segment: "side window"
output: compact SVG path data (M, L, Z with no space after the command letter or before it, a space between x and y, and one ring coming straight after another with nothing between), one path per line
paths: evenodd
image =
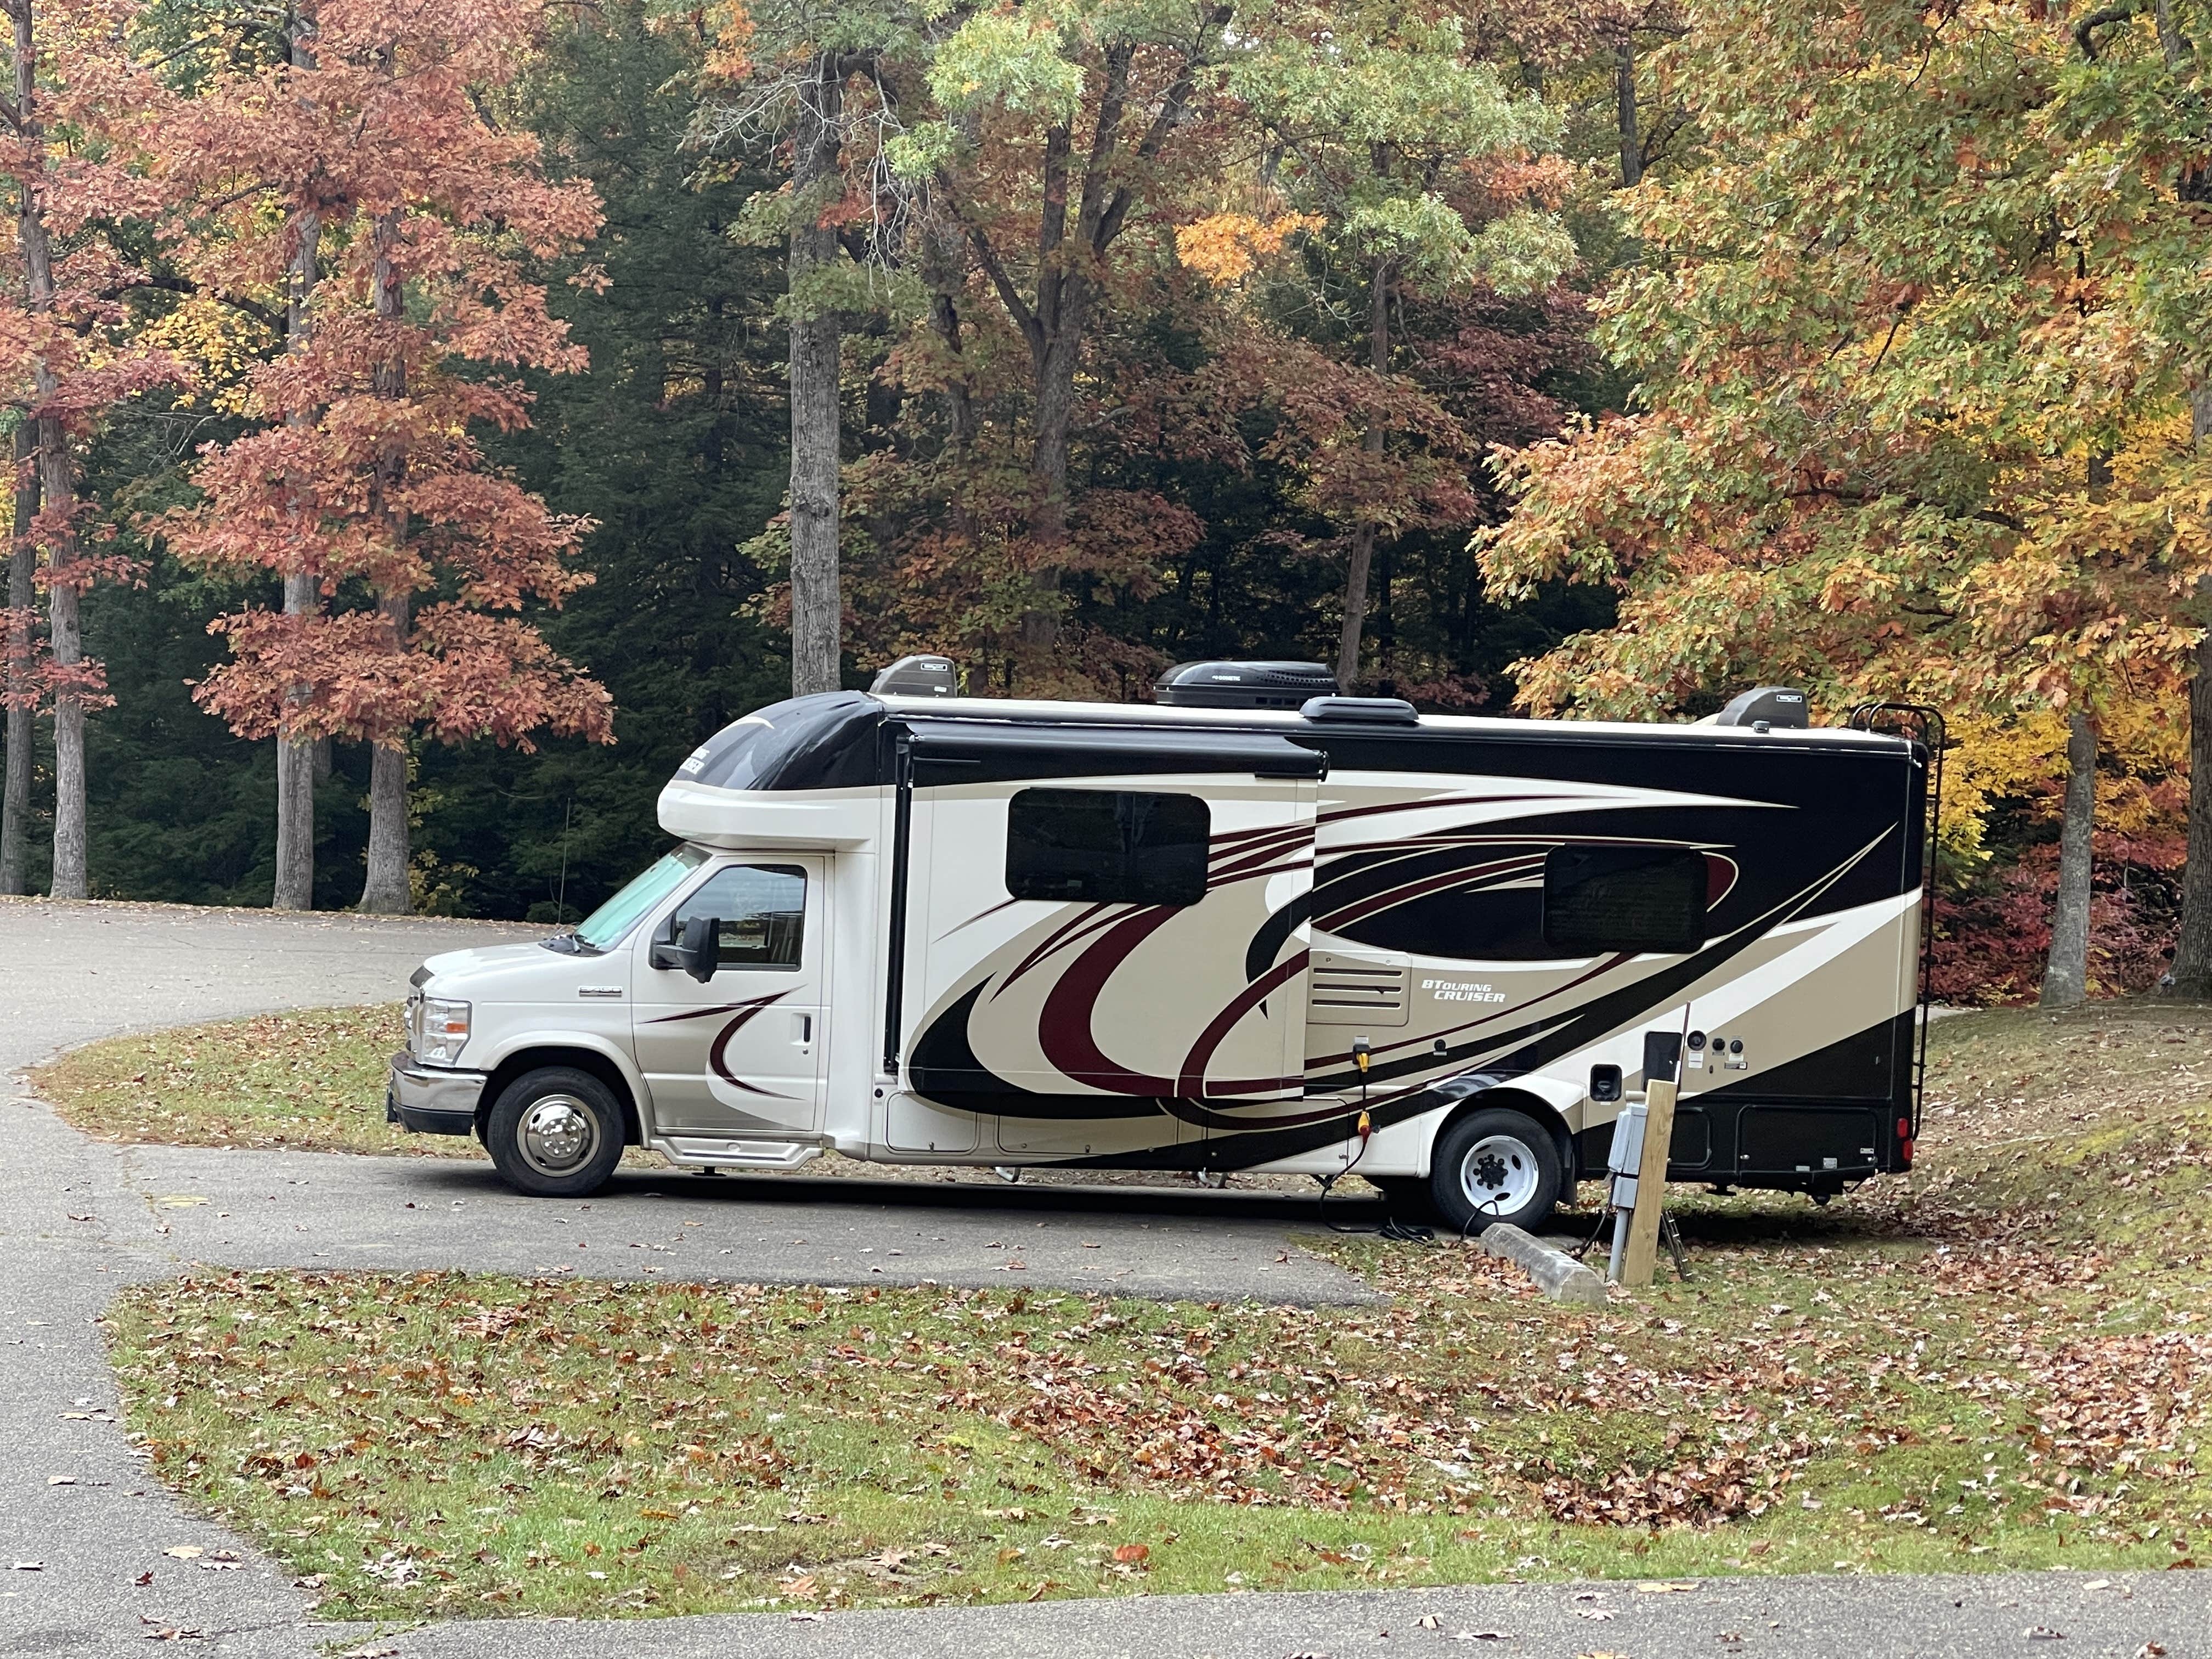
M1198 903L1206 893L1211 817L1206 802L1194 796L1152 793L1035 788L1017 793L1010 805L1006 878L1008 893L1017 899L1182 906Z
M711 916L720 921L719 963L726 968L797 969L801 965L806 877L803 867L776 865L738 865L720 870L679 904L668 926L668 938L678 937L686 921L696 916Z
M1688 953L1704 946L1708 879L1706 861L1701 854L1670 848L1608 845L1556 847L1546 856L1541 928L1547 945L1565 957L1609 953Z

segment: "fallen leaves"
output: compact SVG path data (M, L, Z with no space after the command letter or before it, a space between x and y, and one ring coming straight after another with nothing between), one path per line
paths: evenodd
M327 1571L325 1616L441 1616L453 1611L684 1611L794 1600L813 1607L1119 1591L1416 1583L1431 1574L1719 1571L1719 1563L1819 1567L1870 1548L2014 1565L2021 1537L2081 1536L2106 1570L2203 1553L2197 1524L2140 1540L2206 1424L2208 1335L2186 1275L2160 1285L2170 1303L2114 1318L2097 1252L2055 1252L2014 1233L1984 1245L1917 1246L1869 1197L1811 1216L1765 1199L1717 1206L1751 1243L1707 1246L1699 1282L1568 1322L1474 1252L1327 1242L1391 1298L1360 1308L1160 1305L1041 1289L776 1289L410 1274L216 1273L127 1292L115 1328L131 1418L156 1472L301 1567ZM1268 1529L1240 1554L1166 1547L1178 1505L1202 1506L1212 1528ZM526 1510L554 1540L542 1550L489 1537L504 1510ZM1573 1549L1522 1557L1534 1529L1576 1527ZM1699 1580L1653 1577L1612 1595L1691 1595ZM984 1261L1018 1257L1001 1238Z

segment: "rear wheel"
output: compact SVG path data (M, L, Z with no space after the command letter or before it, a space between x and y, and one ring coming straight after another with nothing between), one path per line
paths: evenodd
M520 1076L501 1092L485 1121L484 1141L496 1167L509 1184L526 1194L563 1197L587 1195L603 1187L621 1158L624 1141L623 1113L607 1085L585 1072L565 1067L545 1067Z
M1437 1215L1451 1228L1468 1234L1503 1221L1533 1232L1550 1218L1563 1188L1558 1149L1547 1128L1525 1112L1501 1107L1479 1110L1453 1122L1437 1140L1427 1188Z

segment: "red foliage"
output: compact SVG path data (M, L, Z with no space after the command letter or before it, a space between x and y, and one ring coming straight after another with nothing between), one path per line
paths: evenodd
M1960 1006L1999 1006L2034 1001L2040 986L2051 939L2051 919L2057 878L2056 847L2039 846L1996 878L1992 891L1964 898L1938 897L1935 908L1935 936L1930 947L1930 989L1936 1001ZM2103 997L2153 989L2171 958L2178 921L2155 875L2178 866L2179 836L2123 838L2098 835L2089 954L2090 994Z
M551 513L541 499L489 467L471 428L527 426L529 398L513 382L466 376L464 364L575 372L586 357L547 307L529 263L574 249L597 229L599 210L588 185L548 183L535 137L491 125L471 88L508 79L546 20L544 0L465 0L427 12L406 0L325 0L314 11L311 60L229 79L171 112L167 170L209 204L179 249L209 287L276 293L309 239L332 259L286 350L250 374L246 405L264 427L204 453L194 476L204 499L161 525L178 556L200 568L313 577L325 602L365 592L378 608L295 617L252 610L219 621L233 654L195 693L243 735L328 736L391 743L417 729L449 741L479 736L524 745L538 728L611 741L610 703L603 690L550 650L527 620L475 614L560 601L592 579L570 567L586 521ZM416 595L435 596L410 623Z

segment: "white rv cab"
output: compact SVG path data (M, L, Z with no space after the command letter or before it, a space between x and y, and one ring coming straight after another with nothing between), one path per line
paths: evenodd
M659 798L670 849L570 933L432 957L413 975L407 1050L392 1060L387 1114L413 1131L477 1134L514 1187L565 1196L599 1187L629 1144L697 1169L793 1170L828 1149L873 1162L1362 1174L1454 1226L1540 1222L1574 1181L1600 1168L1610 1122L1638 1078L1646 1029L1695 1024L1669 1171L1677 1178L1826 1193L1909 1163L1918 1107L1915 1030L1928 747L1899 735L1777 724L1772 697L1757 723L1648 726L1420 717L1404 703L1327 696L1325 671L1302 664L1184 665L1144 707L964 699L927 663L884 690L796 699L737 720L688 757Z

